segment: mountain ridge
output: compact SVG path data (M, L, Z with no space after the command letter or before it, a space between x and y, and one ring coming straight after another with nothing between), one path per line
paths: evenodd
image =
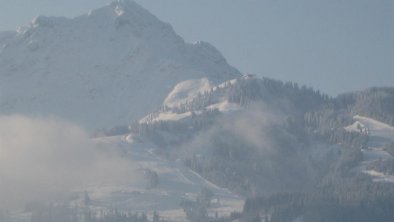
M214 82L220 82L240 75L239 71L228 64L220 52L208 43L200 42L195 44L185 43L183 39L175 33L170 25L161 21L134 2L128 1L114 1L108 5L72 19L40 16L34 19L30 25L15 32L7 32L0 36L0 114L16 113L35 115L53 115L79 123L93 129L123 124L139 118L160 105L164 97L175 84L186 79L207 78ZM94 111L96 115L89 115Z
M355 170L363 160L365 156L364 148L371 145L367 142L376 140L375 136L357 132L359 127L354 127L354 112L359 109L359 104L363 104L364 112L376 116L390 116L393 112L388 105L383 107L390 95L385 87L351 93L352 96L359 97L357 103L346 101L341 96L333 98L307 87L265 78L261 79L249 75L208 87L204 79L184 82L177 85L167 98L162 107L129 127L131 135L137 140L154 142L165 156L183 159L194 170L215 183L240 193L251 192L246 195L252 195L256 192L268 193L273 191L277 192L289 189L282 182L292 179L292 189L296 185L299 192L306 188L327 183L327 180L362 176L371 179L362 172ZM382 162L377 159L374 167L380 172L390 168L390 162ZM392 150L390 143L386 141L378 145L381 149ZM371 98L376 107L367 108ZM351 124L356 131L346 130ZM260 168L257 172L255 167L261 164ZM299 176L293 178L292 172ZM241 166L246 169L240 171ZM190 86L189 90L184 86Z

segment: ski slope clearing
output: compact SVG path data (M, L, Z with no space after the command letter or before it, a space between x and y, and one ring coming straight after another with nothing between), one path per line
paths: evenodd
M184 200L195 200L203 188L207 188L213 192L212 205L209 212L212 216L216 211L220 215L228 215L233 211L241 211L243 204L243 199L224 188L219 187L203 178L198 174L191 170L184 167L180 161L171 162L156 155L154 151L156 148L153 144L147 143L139 143L132 140L130 135L129 137L122 136L94 139L99 146L123 153L136 167L139 175L132 177L139 178L126 185L109 184L97 186L93 186L87 189L89 195L92 200L92 207L99 209L111 207L123 210L129 210L151 214L153 211L157 211L165 218L177 221L185 221L185 215L179 204ZM157 179L152 184L152 179L149 175L157 174Z
M143 118L138 122L141 123L152 122L167 121L175 121L183 119L187 117L189 117L193 114L190 112L180 113L176 113L169 111L171 112L161 112L156 115L152 117L152 115L149 115Z
M361 149L363 156L363 160L360 164L358 168L361 172L365 173L373 177L373 180L377 182L394 182L394 175L390 175L373 169L369 169L372 164L379 162L386 161L394 159L392 155L382 148L387 144L394 141L394 127L379 121L363 116L357 115L353 117L355 121L352 125L345 127L345 130L352 132L364 133L369 135L368 147L365 149Z
M366 117L358 115L357 115L352 118L356 121L351 125L344 128L350 132L364 132L374 137L378 137L384 139L392 141L394 141L394 127L382 122Z
M180 105L192 100L192 99L205 92L207 92L212 89L213 85L207 78L201 78L203 79L193 80L189 80L181 82L177 84L166 98L164 101L164 106L171 107L180 106Z
M139 123L150 123L162 121L176 121L190 117L193 115L200 115L207 111L211 111L215 110L224 113L230 113L244 109L240 104L234 103L229 101L229 97L226 93L218 92L220 88L225 91L226 87L233 85L239 84L241 80L252 78L248 76L242 76L241 79L234 79L215 85L205 78L185 81L178 83L164 100L162 108L150 114L139 120ZM208 96L210 97L210 101L204 106L197 109L191 110L189 105L199 100L203 97L207 97Z

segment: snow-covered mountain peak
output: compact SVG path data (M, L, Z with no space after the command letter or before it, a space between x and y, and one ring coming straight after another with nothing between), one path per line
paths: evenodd
M149 15L149 16L153 16L145 9L132 0L114 0L108 5L116 10L114 11L121 14L117 14L120 16L124 14L134 14L132 13L139 14L144 14L144 16Z
M139 10L144 9L134 1L132 0L113 0L109 5L117 7L121 7L127 9L127 10L131 10L135 9Z
M165 97L177 83L187 80L205 78L215 84L240 76L239 71L229 65L219 51L207 43L188 44L176 34L170 25L161 21L133 1L115 1L106 6L92 11L88 14L72 18L38 16L28 25L15 32L0 32L0 113L26 113L32 115L53 115L78 122L91 128L98 128L124 124L141 117L161 106ZM90 115L93 111L96 115Z
M100 8L92 11L88 13L89 18L90 17L104 19L116 20L121 18L125 23L126 19L131 25L143 25L147 26L148 25L161 24L163 23L148 11L133 1L129 0L118 0L113 1L106 6Z

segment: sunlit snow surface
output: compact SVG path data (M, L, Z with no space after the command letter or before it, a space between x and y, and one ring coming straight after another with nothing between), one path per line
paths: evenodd
M165 97L177 83L191 79L206 79L197 86L207 88L211 82L218 83L241 76L239 71L229 65L219 51L206 42L187 43L177 35L169 24L160 21L153 15L132 1L115 1L108 5L72 19L40 16L36 18L28 25L13 32L0 32L0 114L19 113L33 115L53 115L79 123L89 128L94 129L117 125L121 125L140 118L160 106Z
M202 94L205 92L210 91L213 86L213 84L206 78L201 78L203 79L190 80L184 81L177 84L169 94L164 101L164 105L170 107L178 106L196 97L201 93Z
M196 79L184 81L177 84L172 90L163 102L163 106L167 108L167 111L161 111L150 114L139 120L140 123L148 123L162 121L175 121L180 120L193 115L194 114L198 115L204 112L202 110L197 110L192 113L191 111L179 112L175 112L173 109L179 108L183 105L190 103L200 95L218 90L219 88L223 88L227 85L233 85L237 83L239 79L233 79L225 82L218 85L215 85L205 78L200 79ZM241 104L233 103L229 102L228 98L225 96L216 95L214 99L216 102L205 107L204 106L204 110L216 110L222 113L229 113L237 111L242 110Z
M92 200L92 207L97 209L104 208L116 208L120 210L130 210L138 212L145 212L150 214L154 211L160 212L161 217L175 221L185 221L185 215L180 206L181 201L186 199L191 200L195 199L203 187L213 191L214 195L210 212L213 215L216 211L220 215L228 215L233 211L242 211L243 199L224 188L219 187L201 177L200 175L184 167L180 161L168 161L154 154L155 145L146 143L139 143L132 140L131 137L118 136L116 137L108 137L96 139L100 146L106 146L123 153L137 166L137 171L141 172L140 178L127 185L122 185L110 184L90 187L87 190ZM157 172L159 179L157 187L148 189L147 182L143 179L143 172L148 169ZM139 178L134 175L129 176Z
M376 120L363 116L357 115L353 117L355 122L351 125L345 127L345 130L352 132L368 133L369 137L368 148L361 150L363 154L363 161L359 167L361 171L373 177L373 181L380 182L385 181L394 183L394 175L388 175L382 172L379 172L375 170L368 170L367 167L376 161L381 161L393 159L392 155L383 149L384 145L394 141L394 127Z
M387 140L384 142L390 141L394 141L394 127L382 122L366 117L358 115L357 115L352 118L356 121L352 125L345 127L346 130L354 132L359 132L361 131L357 128L364 128L368 130L370 135L373 137L382 139ZM359 127L356 126L359 125Z

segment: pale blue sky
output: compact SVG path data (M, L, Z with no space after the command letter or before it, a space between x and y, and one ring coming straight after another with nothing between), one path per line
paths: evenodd
M142 5L162 20L172 24L177 33L189 41L203 40L212 43L221 51L230 63L245 73L253 73L282 80L299 82L333 95L343 92L362 89L373 86L394 86L394 0L388 0L200 0L136 0ZM52 15L72 17L85 13L90 10L104 5L111 0L0 0L0 30L11 30L28 23L36 15Z

